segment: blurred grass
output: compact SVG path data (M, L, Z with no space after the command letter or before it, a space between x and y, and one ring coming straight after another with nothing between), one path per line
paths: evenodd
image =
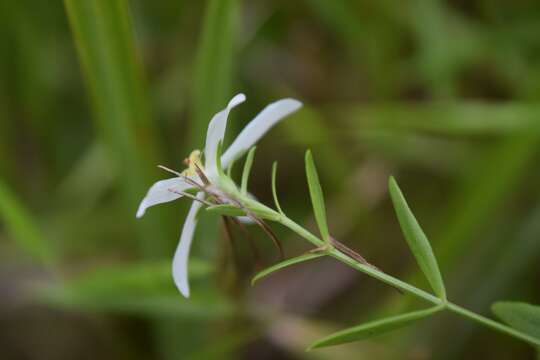
M138 202L153 181L166 176L153 167L161 162L176 168L193 147L201 148L209 119L238 91L246 92L249 101L233 114L229 134L237 132L236 120L241 114L243 123L267 102L293 94L307 105L293 120L279 125L259 145L249 189L265 202L271 204L270 177L271 161L279 160L279 197L286 212L314 229L301 159L306 148L313 148L327 207L330 231L386 271L403 278L418 279L385 193L386 177L392 172L404 186L406 196L433 246L448 284L451 299L481 311L500 297L538 302L537 210L538 108L540 7L534 2L469 1L461 2L416 0L403 7L389 1L308 1L300 3L241 3L234 0L210 0L205 2L68 0L61 4L25 0L0 4L0 129L0 227L2 270L0 281L8 302L37 279L27 271L28 259L55 266L64 280L38 278L39 285L57 294L55 306L119 321L116 314L122 314L118 331L133 339L133 352L160 358L290 358L317 359L350 358L353 354L392 359L397 355L502 358L512 352L528 357L527 348L444 317L372 343L360 343L326 352L304 353L302 346L332 331L374 316L385 305L394 313L410 304L361 276L350 277L331 265L306 264L249 289L248 281L257 268L240 240L235 248L236 285L227 285L224 261L231 253L222 241L215 219L202 218L194 248L194 266L203 258L215 271L194 276L194 297L188 301L176 296L167 265L176 244L186 203L165 205L136 222L133 216ZM255 229L253 234L266 266L275 260L270 246ZM289 255L305 251L298 240L276 227ZM161 328L148 337L148 323L134 325L132 319L159 319ZM335 323L321 331L313 319L317 317ZM460 331L454 342L448 342L447 328ZM259 320L270 313L276 323ZM469 279L485 279L477 288ZM316 282L308 279L314 275L327 277ZM18 334L17 339L23 345L27 334ZM42 355L47 351L21 345ZM74 330L85 321L74 319ZM87 92L80 83L83 74Z
M215 113L223 108L231 96L233 77L235 46L237 37L235 31L238 25L239 7L236 0L210 0L207 4L196 56L193 81L194 85L193 98L193 116L190 145L192 149L203 146L208 122Z
M0 181L0 218L5 226L11 237L24 251L34 258L34 260L45 265L52 265L54 261L55 253L50 243L46 240L33 217L16 196L7 187L7 186Z
M91 96L92 104L99 132L107 147L109 156L114 159L114 165L118 170L125 209L121 214L137 227L138 251L146 257L155 258L164 254L165 238L159 219L151 218L135 223L133 212L150 183L149 169L158 162L155 128L151 121L149 106L143 84L140 60L135 50L132 25L128 10L128 2L123 0L105 1L100 0L85 2L65 0L65 6L82 67ZM123 299L119 296L114 297L112 304L105 298L85 296L76 290L69 298L83 297L78 302L88 300L96 307L105 306L143 311L149 307L160 309L167 306L162 300L142 298L148 302L137 305L137 300L133 301L133 295ZM166 323L156 323L154 330L159 338L171 327ZM170 353L174 351L167 348L164 353Z
M526 273L535 272L536 262L540 253L540 243L538 239L540 235L540 210L537 205L522 218L516 219L517 225L511 227L517 233L510 242L501 244L500 248L493 249L484 239L476 252L483 255L481 261L470 259L470 254L466 260L467 266L455 275L464 278L471 276L483 276L486 280L480 284L473 284L461 282L454 286L454 292L464 299L468 307L486 313L494 299L498 299L506 297L515 298L515 286ZM457 330L458 336L454 336L453 346L448 346L449 352L445 357L449 359L454 358L460 354L470 338L480 330L466 323L458 323L454 321L448 325ZM443 328L449 328L445 326L436 331L430 326L422 334L432 334L439 332L446 332ZM499 237L506 238L504 231ZM444 337L439 334L435 339Z
M109 156L114 158L115 165L119 167L119 177L123 180L122 191L127 210L126 215L135 208L148 187L150 180L149 169L156 164L158 151L155 130L150 118L149 107L143 86L139 57L135 51L132 33L132 26L128 13L127 2L122 0L81 2L66 0L65 5L90 93L99 131L109 149ZM163 236L159 236L161 227L156 220L145 220L138 223L139 247L144 254L155 256L159 248L163 248Z
M473 137L478 137L482 138L500 136L521 135L540 131L538 127L538 111L535 106L524 102L510 102L498 104L493 104L477 101L443 102L439 101L430 103L405 103L368 104L351 108L347 104L335 105L325 111L339 113L341 117L348 118L347 127L360 135L363 132L376 130L394 132L411 132L467 139Z
M191 301L178 298L177 292L170 280L170 261L155 263L139 263L135 265L117 265L113 267L105 267L90 273L79 276L55 287L47 287L37 294L45 302L57 307L90 311L148 316L152 318L170 319L176 317L183 319L195 319L199 321L216 317L220 318L231 315L232 308L226 301L214 293L194 297ZM190 276L193 282L208 276L212 269L209 264L199 261L190 261Z

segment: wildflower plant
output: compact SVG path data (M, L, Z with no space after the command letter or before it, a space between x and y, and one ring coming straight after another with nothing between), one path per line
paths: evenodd
M220 147L224 137L229 113L235 107L245 101L245 94L238 94L231 99L226 108L216 114L209 123L204 151L204 165L199 150L194 150L185 161L188 168L181 173L162 167L177 176L156 182L150 189L140 204L136 215L139 219L144 215L147 208L159 204L172 201L182 197L188 197L194 201L185 220L180 239L173 261L173 276L175 283L179 290L185 297L189 297L188 273L187 275L189 253L197 221L197 215L202 205L212 206L223 204L231 204L240 205L236 199L241 195L247 197L246 191L240 192L230 177L222 173L233 161L241 156L247 151L276 123L301 107L301 102L291 99L283 99L270 104L257 115L243 130L223 155ZM256 217L250 212L247 218L256 221ZM189 190L196 190L196 195L190 194Z
M320 234L314 234L287 216L281 206L276 185L277 163L273 163L271 180L274 208L263 204L248 192L248 180L255 153L255 144L273 125L301 107L301 103L292 99L284 99L269 105L249 123L226 151L222 152L222 144L229 111L245 100L245 95L239 94L232 99L226 108L214 116L209 124L204 154L196 149L185 162L188 168L180 172L161 167L175 175L175 177L155 183L141 203L136 217L142 216L148 207L183 197L193 199L193 204L187 215L173 262L173 277L180 292L185 296L189 296L187 273L188 255L196 224L197 214L202 209L222 216L227 223L232 222L239 224L249 222L260 226L278 245L279 243L267 222L279 223L312 244L313 248L305 254L282 261L257 273L252 280L252 284L265 277L283 268L324 256L333 258L406 294L414 296L425 301L429 305L424 309L410 312L377 320L342 330L314 342L309 349L313 349L360 340L382 334L408 325L443 311L449 311L490 328L522 340L535 347L540 349L540 307L524 303L510 302L495 303L492 310L506 325L470 311L448 300L444 282L436 258L429 241L415 217L395 179L390 177L388 185L390 195L398 220L406 241L419 267L430 285L432 292L426 291L401 280L383 271L369 262L358 253L332 237L327 221L323 192L311 151L305 153L305 170L315 220ZM240 185L233 180L230 172L225 172L232 162L247 153Z

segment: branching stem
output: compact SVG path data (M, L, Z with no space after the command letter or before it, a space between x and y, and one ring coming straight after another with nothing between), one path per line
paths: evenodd
M432 294L400 280L388 274L373 266L365 261L361 261L345 251L334 243L330 245L307 230L283 214L272 210L275 214L272 220L286 227L311 243L317 248L331 256L341 262L351 267L399 290L417 297L435 305L441 306L445 309L473 321L500 332L524 341L536 347L540 347L540 340L500 323L475 313L448 301L439 298ZM250 198L248 202L256 202ZM264 205L257 202L257 205L264 206Z

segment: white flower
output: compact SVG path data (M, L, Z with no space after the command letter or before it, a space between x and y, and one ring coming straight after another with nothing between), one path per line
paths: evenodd
M245 127L221 157L222 168L226 169L231 162L241 156L253 146L268 130L283 118L300 108L302 104L298 101L293 99L282 99L267 106ZM225 109L214 115L208 126L204 155L205 160L204 165L200 163L200 152L196 151L192 152L189 161L190 169L185 170L182 175L196 182L200 182L193 168L195 163L199 165L211 183L217 182L218 174L216 163L216 157L218 144L223 141L229 112L234 107L245 101L245 94L238 94L232 98ZM189 297L188 271L188 256L197 222L197 214L202 204L198 201L194 201L185 220L177 249L174 256L172 268L173 276L176 286L185 297ZM194 188L184 177L176 177L156 182L150 189L140 205L136 217L141 218L148 207L180 198L185 191ZM202 191L196 195L199 200L203 200L205 195Z

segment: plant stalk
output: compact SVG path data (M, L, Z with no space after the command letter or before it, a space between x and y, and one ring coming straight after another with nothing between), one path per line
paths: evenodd
M275 221L288 228L308 241L318 248L325 249L324 252L341 262L382 282L426 301L469 319L482 325L526 342L535 347L540 347L540 340L493 320L475 313L455 304L439 298L425 291L387 274L372 266L358 262L358 261L325 242L289 218L282 213L279 213L272 210L275 214Z

